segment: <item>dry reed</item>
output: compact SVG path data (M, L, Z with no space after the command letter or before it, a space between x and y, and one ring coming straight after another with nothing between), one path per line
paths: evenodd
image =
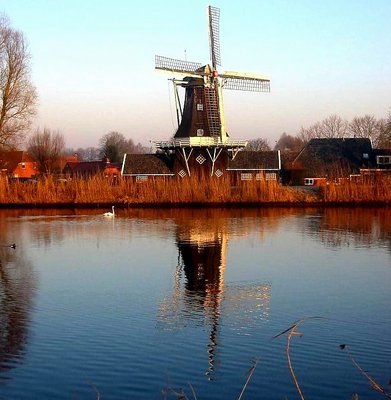
M389 181L379 181L375 183L362 183L348 182L341 184L330 184L317 191L280 185L274 181L238 181L234 183L228 177L201 179L196 177L183 179L169 178L150 179L143 182L137 182L133 179L120 179L114 184L105 178L98 176L84 179L80 178L67 181L57 181L50 176L41 179L34 183L0 179L0 204L7 205L71 205L114 204L127 206L163 204L168 205L215 204L282 204L293 205L301 204L312 205L320 203L380 202L387 203L391 200L391 186Z

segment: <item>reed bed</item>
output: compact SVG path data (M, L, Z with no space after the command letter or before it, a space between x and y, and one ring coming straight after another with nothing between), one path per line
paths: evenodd
M387 177L379 178L375 181L363 182L355 182L347 181L340 183L331 183L326 185L321 188L319 195L322 200L327 203L345 203L349 202L354 203L370 203L372 202L387 203L391 202L391 180L388 176Z
M113 204L126 206L155 205L228 204L277 204L296 205L301 204L308 205L322 203L378 202L387 203L391 200L391 181L382 180L375 183L360 183L348 182L341 184L329 184L318 190L311 190L280 185L273 181L238 181L233 183L229 178L191 178L183 179L167 178L151 179L141 182L124 178L114 183L102 177L81 178L64 181L49 176L34 182L9 181L5 179L0 179L0 204L7 205L100 205Z

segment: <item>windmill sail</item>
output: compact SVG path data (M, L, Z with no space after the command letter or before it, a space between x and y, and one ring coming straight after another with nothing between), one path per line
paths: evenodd
M196 72L196 70L202 67L202 63L192 62L170 58L157 55L155 57L155 68L157 69L164 70L172 72L187 73L191 74Z
M209 38L210 56L213 68L216 69L217 65L221 65L220 49L219 28L219 23L220 11L217 7L208 6L208 18Z
M222 82L221 86L225 89L236 90L248 91L261 92L270 92L270 80L268 77L258 74L242 73L230 71L226 71L220 75Z

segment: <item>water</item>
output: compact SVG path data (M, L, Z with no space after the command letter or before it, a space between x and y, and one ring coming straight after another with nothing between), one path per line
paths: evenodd
M117 210L116 219L103 218L103 210L0 210L0 304L0 399L89 399L99 397L105 399L175 399L182 388L190 399L194 389L197 399L237 399L245 383L251 366L256 366L245 392L243 399L296 399L298 395L287 362L287 334L272 339L299 319L306 319L296 328L303 336L293 336L290 341L290 355L294 372L306 399L351 399L356 392L363 399L379 399L385 397L374 390L348 354L383 387L390 392L391 364L391 209L255 209ZM347 344L348 352L340 349L339 344ZM16 249L3 246L16 242Z

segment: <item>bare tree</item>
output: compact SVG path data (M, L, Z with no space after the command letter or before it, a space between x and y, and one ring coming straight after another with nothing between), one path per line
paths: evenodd
M22 33L11 28L8 20L4 15L0 15L0 146L7 147L15 147L21 140L24 136L31 123L32 118L35 113L35 106L37 97L35 87L31 84L29 63L30 59L25 40Z
M116 163L121 162L125 153L145 153L149 150L143 146L139 143L136 145L132 139L126 139L123 134L113 131L106 134L101 138L99 142L100 146L100 153L102 158L108 158L112 162Z
M259 138L255 139L249 140L247 145L245 148L246 151L267 151L271 150L271 148L267 139L262 138Z
M344 120L339 116L334 114L322 121L322 138L339 138L346 137L348 133L348 121Z
M379 130L379 134L378 139L375 145L378 148L391 149L391 112L389 112L387 117L383 118L378 121Z
M65 150L65 141L63 135L57 131L52 133L50 129L44 127L44 130L37 129L33 135L29 138L27 152L38 161L41 173L42 172L50 173L59 169L59 161Z
M346 137L349 133L349 125L348 121L344 120L340 116L333 114L335 115L331 115L322 121L314 124L307 128L302 127L299 133L298 137L305 143L314 138L339 138Z
M284 131L280 137L276 144L274 148L274 150L289 151L300 151L303 146L303 142L301 138L287 134Z
M109 159L109 161L116 163L121 161L124 153L126 152L127 143L126 139L123 134L113 131L104 135L99 141L101 157Z
M378 120L372 115L368 115L368 114L363 117L355 117L349 124L349 132L353 137L364 138L369 138L372 142L375 147L379 139L380 131L380 125Z
M323 132L322 125L319 121L308 128L301 127L301 129L298 136L304 144L305 143L309 142L311 139L315 138L319 138L323 137Z

